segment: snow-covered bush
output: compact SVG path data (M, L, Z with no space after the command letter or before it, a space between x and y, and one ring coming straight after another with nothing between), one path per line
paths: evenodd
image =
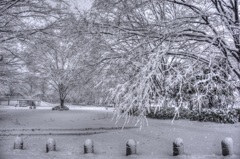
M61 106L56 106L51 109L53 110L60 110L60 111L64 110L68 110L70 109L66 106L60 107Z
M171 107L164 107L166 108L161 108L161 109L155 112L155 108L151 108L149 114L148 112L147 117L151 118L162 119L171 119L175 116L174 115L175 108Z
M222 123L235 123L239 121L240 113L240 111L237 109L203 109L200 114L199 110L191 110L183 108L180 108L177 112L175 108L167 107L159 109L156 112L155 108L151 108L149 112L148 112L146 116L150 118L159 119L184 119L189 119L195 121L213 122ZM173 117L176 115L177 115L175 118Z
M238 122L240 122L240 108L234 110L238 111L237 112L238 116Z
M193 112L192 110L189 116L189 119L192 120L204 121L207 122L207 121L221 123L234 123L238 122L238 117L239 115L236 109L203 109L203 110L200 114L199 111L194 110Z
M146 116L150 118L159 119L173 119L176 114L175 120L176 119L188 119L188 118L190 111L190 110L185 108L181 108L177 110L176 109L175 107L164 107L159 109L157 108L151 108L148 112Z

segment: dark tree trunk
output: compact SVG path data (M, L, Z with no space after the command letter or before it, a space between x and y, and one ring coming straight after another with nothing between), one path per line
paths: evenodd
M8 105L10 105L10 97L8 97Z
M214 107L213 98L212 94L209 98L209 107L210 109Z
M58 87L59 94L60 100L60 109L63 109L64 105L64 103L66 95L65 96L66 92L66 86L65 88L64 84L59 84Z
M64 106L64 99L60 99L60 108L62 109Z
M193 110L193 103L191 99L190 98L189 105L189 110Z

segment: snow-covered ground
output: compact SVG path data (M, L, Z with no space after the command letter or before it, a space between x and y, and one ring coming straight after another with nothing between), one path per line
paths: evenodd
M50 111L51 107L42 107L35 110L27 108L18 108L6 106L0 106L0 159L67 159L92 158L103 159L114 158L119 159L123 158L146 159L153 159L157 158L166 159L221 159L230 158L221 156L221 140L227 137L231 137L234 142L234 154L230 159L240 159L240 123L234 124L203 123L194 121L184 120L176 120L172 125L170 120L160 120L148 119L149 125L141 129L134 127L135 121L127 125L124 130L120 130L124 121L120 121L116 126L115 121L111 121L113 112L113 108L95 107L91 107L69 106L71 111ZM172 142L178 137L183 138L186 155L175 157L172 156ZM137 141L137 155L125 157L126 149L126 143L129 139L133 139ZM89 138L94 141L95 154L87 155L83 154L83 147L84 141ZM56 139L57 152L45 153L46 143L49 137ZM13 144L15 137L21 133L24 141L24 150L13 150Z

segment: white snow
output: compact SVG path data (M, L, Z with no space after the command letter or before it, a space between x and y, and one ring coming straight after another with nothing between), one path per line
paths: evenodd
M0 107L0 158L3 159L55 159L68 159L89 158L104 159L108 158L117 159L127 158L146 159L164 158L169 159L176 159L172 154L173 148L172 142L179 137L184 140L184 144L185 154L177 157L179 159L223 159L221 148L221 141L225 138L230 136L233 140L233 146L234 154L229 159L240 159L240 123L232 124L221 124L200 122L185 120L175 120L172 125L170 120L160 120L148 119L148 125L140 129L134 127L136 120L131 122L126 125L126 129L121 130L122 123L123 125L125 120L121 120L115 125L114 119L112 121L113 109L108 109L96 107L81 107L75 106L80 109L73 110L70 105L70 111L53 111L49 109L38 109L34 110L28 109L9 109ZM130 139L136 140L137 146L137 155L126 157L126 142ZM57 144L57 151L46 153L46 142L48 138L54 138ZM13 150L13 144L14 140L19 133L24 141L24 150ZM87 139L91 139L94 144L94 154L88 155L84 154L84 144Z
M93 143L94 142L90 139L86 139L86 140L84 145L88 147L92 147Z
M174 144L177 146L182 146L183 144L183 140L181 138L177 138L174 140Z
M222 142L227 145L233 145L233 141L232 138L228 137L226 137Z
M135 146L136 146L136 144L135 140L131 139L129 141L128 139L127 145L132 146L130 147Z

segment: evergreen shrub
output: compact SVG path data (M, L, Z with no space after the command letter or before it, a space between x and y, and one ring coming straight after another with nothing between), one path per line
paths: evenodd
M207 122L226 123L233 123L240 122L240 109L215 109L217 108L211 109L206 109L206 108L201 111L201 113L197 110L191 110L184 108L180 108L178 111L179 115L177 114L175 118L176 119L189 119L195 121ZM148 118L159 119L173 119L177 111L172 107L164 107L166 108L161 108L156 111L155 108L150 108L146 115Z

